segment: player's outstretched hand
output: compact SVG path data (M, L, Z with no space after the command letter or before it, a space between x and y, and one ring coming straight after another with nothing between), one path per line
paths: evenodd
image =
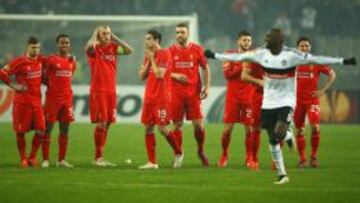
M355 57L349 57L351 58L346 58L343 60L343 64L346 65L356 65L357 64L356 59Z
M204 53L206 57L211 59L215 59L215 53L208 49L204 52Z

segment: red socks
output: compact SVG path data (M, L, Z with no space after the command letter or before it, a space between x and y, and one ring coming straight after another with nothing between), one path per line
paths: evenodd
M204 150L205 133L204 129L198 130L197 128L194 133L195 137L198 147L198 152L199 154L203 154Z
M94 135L95 151L95 160L96 160L101 157L102 157L103 149L104 146L103 146L106 136L106 129L102 128L96 127L94 131Z
M166 136L165 136L168 142L174 151L176 155L182 154L182 150L181 149L173 132L170 131L168 135Z
M252 155L253 149L253 135L252 133L247 131L246 134L245 142L246 158L246 163L252 160L253 158L253 153Z
M43 160L49 160L49 156L50 144L50 139L51 139L50 135L46 134L45 134L43 138L42 147L42 154Z
M26 145L25 134L23 133L16 133L17 146L19 153L21 161L22 160L26 159Z
M61 161L65 159L67 149L68 141L68 135L64 134L61 134L58 138L58 144L59 148L58 161Z
M258 154L260 146L260 138L261 140L260 135L261 131L259 130L255 130L253 133L253 141L252 150L253 160L254 162L258 162Z
M43 135L35 133L35 134L32 141L32 146L29 158L31 160L36 158L36 155L39 148L42 143L42 139Z
M223 132L222 138L221 141L223 153L223 156L228 156L228 150L231 139L231 134L228 132Z
M145 135L145 141L147 153L149 163L150 162L156 164L156 142L154 133L150 133Z
M306 154L305 150L306 146L305 136L301 134L298 134L296 137L297 146L300 159L300 161L304 162L305 160L306 162Z
M180 130L177 130L173 131L173 133L175 137L180 148L182 148L182 131Z
M311 143L312 148L311 153L311 159L316 159L317 157L317 151L319 146L320 138L320 133L318 132L314 132L313 134L312 132Z

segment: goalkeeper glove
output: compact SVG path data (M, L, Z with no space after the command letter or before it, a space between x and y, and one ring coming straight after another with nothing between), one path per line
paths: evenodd
M208 49L204 52L204 53L206 57L211 59L215 59L215 53Z
M352 57L348 58L344 58L343 63L345 65L356 65L357 64L356 59L355 57Z

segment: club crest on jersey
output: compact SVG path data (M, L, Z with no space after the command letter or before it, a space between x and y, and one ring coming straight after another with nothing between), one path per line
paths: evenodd
M180 57L176 55L175 57L174 55L174 60L178 60L179 58Z
M287 61L286 60L282 60L281 62L282 66L286 66L287 65Z

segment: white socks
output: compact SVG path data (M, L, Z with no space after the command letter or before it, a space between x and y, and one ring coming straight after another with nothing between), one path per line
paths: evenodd
M274 145L269 144L269 149L271 153L272 158L274 162L279 176L282 175L287 175L285 170L285 166L284 164L282 152L280 146L280 144Z

